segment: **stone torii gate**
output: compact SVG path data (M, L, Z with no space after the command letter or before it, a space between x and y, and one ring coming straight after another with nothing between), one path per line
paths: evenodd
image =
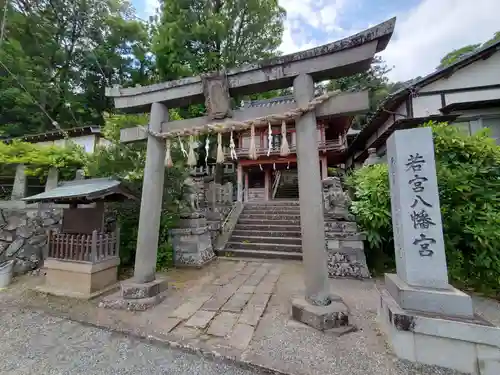
M347 76L368 70L375 54L385 49L392 35L396 19L392 19L350 37L312 49L225 71L156 84L144 87L122 88L117 86L106 89L106 96L113 98L117 109L135 113L150 111L149 133L139 127L123 129L121 133L121 142L147 141L147 155L145 165L134 278L122 284L122 296L126 299L154 298L160 289L155 278L155 272L164 177L165 140L151 134L203 127L215 120L219 123L231 120L244 121L259 117L283 113L292 109L306 107L314 96L314 82ZM305 113L296 119L297 145L297 159L302 240L306 295L302 302L294 303L301 311L293 315L302 320L308 320L306 315L316 307L330 305L335 298L328 289L327 257L325 249L324 219L321 182L317 146L316 120L323 117L349 115L366 112L369 108L368 92L355 92L331 97L311 111ZM293 86L295 102L260 108L251 108L230 111L230 95L245 95ZM206 104L208 116L185 120L169 121L167 108L175 108L202 102ZM325 328L324 322L318 325L310 323L321 329Z

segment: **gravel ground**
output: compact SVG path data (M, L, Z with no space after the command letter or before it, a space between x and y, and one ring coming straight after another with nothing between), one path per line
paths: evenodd
M159 347L103 330L82 325L74 322L52 317L41 313L4 308L0 310L1 317L0 330L0 374L20 375L25 374L53 375L58 374L135 374L169 374L210 375L214 374L251 375L260 374L223 363L212 362L194 355L163 347Z

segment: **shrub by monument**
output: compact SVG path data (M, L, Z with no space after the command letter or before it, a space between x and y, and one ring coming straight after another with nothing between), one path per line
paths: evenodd
M456 128L445 124L428 123L423 126L432 126L436 157L436 163L446 251L450 279L464 287L470 287L489 293L500 290L500 147L489 137L487 129L470 136L462 133ZM347 182L353 197L351 209L356 216L359 225L366 231L368 245L367 256L369 265L376 271L394 269L394 252L388 172L388 164L376 164L358 169L348 177Z

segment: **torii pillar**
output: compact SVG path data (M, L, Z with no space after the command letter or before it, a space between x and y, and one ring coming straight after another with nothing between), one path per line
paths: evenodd
M314 96L314 82L359 73L369 69L375 53L382 51L390 40L395 26L395 18L350 37L309 50L221 72L143 87L127 88L114 87L106 89L106 95L114 98L116 108L136 112L152 109L150 126L153 131L169 132L183 130L198 130L209 124L234 120L238 123L261 117L270 118L307 105ZM347 325L347 308L338 297L329 290L325 242L322 192L317 143L316 120L336 116L350 116L369 111L368 92L351 92L332 97L296 120L299 187L305 287L305 295L292 301L292 314L294 318L321 330L336 328ZM144 177L144 183L134 277L122 286L122 295L124 299L152 298L160 293L162 283L154 279L160 213L162 202L163 168L164 144L138 128L121 129L121 142L147 140L148 149ZM250 94L288 87L293 84L295 103L280 103L275 106L230 110L230 96ZM208 116L167 122L166 108L174 108L202 102L204 98Z

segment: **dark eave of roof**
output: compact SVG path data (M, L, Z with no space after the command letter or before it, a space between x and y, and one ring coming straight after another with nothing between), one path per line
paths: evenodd
M442 78L449 77L459 70L481 59L487 59L500 50L500 40L473 53L465 56L461 59L450 65L434 72L418 80L413 82L409 85L400 89L386 97L364 127L361 132L348 149L348 155L352 155L355 151L359 151L364 145L366 141L392 114L389 112L394 112L408 97L411 92L415 93L418 97L418 92L421 88Z
M244 108L267 107L271 107L279 104L290 103L294 103L295 101L293 95L286 95L288 96L273 97L275 98L256 100L242 101L242 107Z
M454 103L444 106L439 110L444 114L448 114L455 111L459 111L483 109L487 109L491 108L500 107L500 99L492 99L490 100L474 101Z
M65 138L61 131L57 130L53 130L48 132L36 134L31 134L20 137L6 138L5 137L4 142L8 142L16 140L25 142L34 143L47 141L51 141ZM94 134L101 134L101 130L100 126L85 126L83 127L79 127L67 129L64 129L69 137L73 137L89 135Z
M426 117L406 118L397 120L388 128L381 134L377 138L370 148L377 148L383 145L393 132L397 130L414 128L424 124L425 123L430 121L441 122L447 122L454 121L459 115L431 115ZM367 157L368 152L366 149L355 159L362 159Z

